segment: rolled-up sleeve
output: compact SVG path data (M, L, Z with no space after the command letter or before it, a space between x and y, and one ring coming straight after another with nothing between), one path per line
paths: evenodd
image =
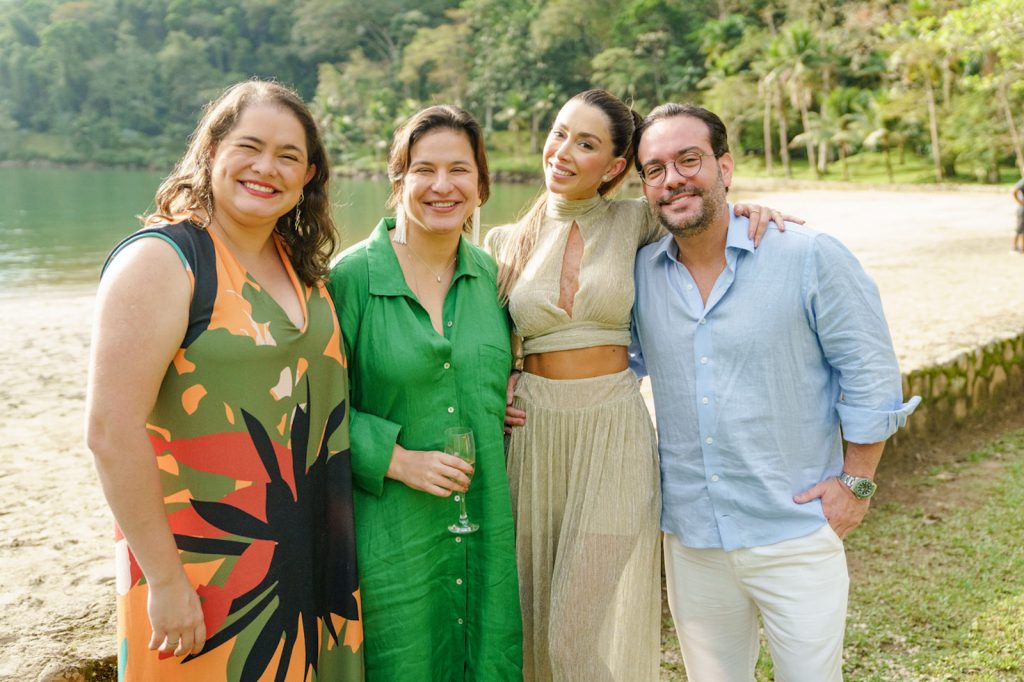
M400 425L378 416L352 409L350 413L350 448L352 455L351 462L354 482L372 495L378 496L382 495L384 482L401 429Z
M877 287L851 252L830 235L818 234L808 254L803 280L805 310L819 339L825 358L837 376L841 392L837 407L844 438L853 443L871 443L884 441L903 425L920 402L919 396L903 402L901 376Z
M910 400L901 403L897 410L875 410L848 405L844 401L840 401L837 406L844 437L847 441L864 444L883 441L905 425L910 414L914 411L921 401L920 396L913 396Z

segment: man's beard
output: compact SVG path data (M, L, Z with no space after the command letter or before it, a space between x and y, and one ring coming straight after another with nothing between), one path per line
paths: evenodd
M715 186L706 190L691 186L681 187L674 191L670 196L659 202L658 218L662 226L674 236L682 238L689 238L700 234L709 229L726 205L723 179L720 172ZM701 210L696 214L688 218L680 218L674 222L666 216L660 207L665 203L684 193L693 195L701 199Z

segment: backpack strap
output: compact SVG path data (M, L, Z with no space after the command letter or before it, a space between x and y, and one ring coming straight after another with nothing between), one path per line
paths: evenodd
M186 348L209 326L217 289L216 255L212 239L205 229L188 220L172 224L160 224L142 229L127 237L114 247L104 264L101 275L120 252L130 244L144 238L158 238L169 244L178 255L190 278L192 286L188 325L181 347Z

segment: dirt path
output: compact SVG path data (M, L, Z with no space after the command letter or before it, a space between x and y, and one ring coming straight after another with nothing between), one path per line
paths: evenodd
M986 192L846 192L840 191L758 194L739 194L739 198L760 201L798 213L811 225L837 236L855 253L879 285L902 370L908 371L1024 329L1024 256L1011 252L1015 208L1008 190L1004 193Z
M0 442L5 443L0 455L0 680L52 680L86 662L114 654L112 523L81 435L81 425L92 291L78 290L0 292L0 334L7 352L0 356ZM1019 333L1024 327L1024 257L1010 252L1015 209L1007 192L865 192L859 191L733 192L733 200L755 200L799 214L815 227L836 235L850 247L878 282L902 367L907 371L997 338Z

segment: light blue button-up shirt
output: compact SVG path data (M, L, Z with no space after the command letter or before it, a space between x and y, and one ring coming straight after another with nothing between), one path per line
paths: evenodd
M690 547L732 549L766 545L810 534L826 523L819 500L797 505L791 497L842 471L842 436L855 444L884 441L902 425L921 399L903 403L900 374L877 288L852 254L834 237L791 223L783 235L771 228L756 251L747 236L748 220L731 215L723 269L705 305L692 275L678 260L678 248L671 235L642 249L637 256L631 365L638 375L651 377L658 428L663 493L662 528Z

